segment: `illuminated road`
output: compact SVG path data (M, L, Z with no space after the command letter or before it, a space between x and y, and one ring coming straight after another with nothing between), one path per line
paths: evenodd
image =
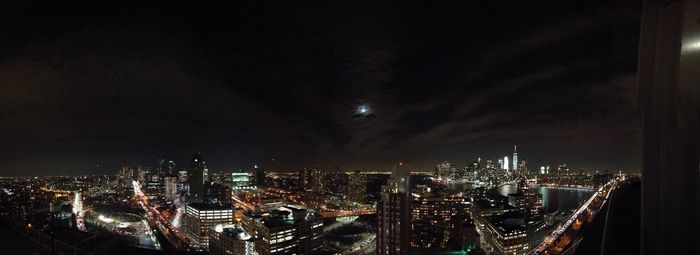
M76 224L78 229L82 231L86 231L86 230L83 217L84 213L83 206L82 198L80 192L78 191L79 192L75 192L75 195L73 203L73 212L76 216Z
M376 214L376 210L374 209L369 209L365 210L346 210L326 211L322 211L319 213L322 217L327 218L341 217L367 215Z
M349 250L342 253L340 254L347 255L373 254L375 253L376 245L376 234L369 234L362 240L353 244Z
M278 197L291 202L314 209L324 218L330 218L352 216L369 215L376 214L376 208L370 206L362 205L355 209L330 209L334 202L329 199L323 199L315 200L303 199L304 194L300 193L290 192L282 189L272 188L260 189L261 194L273 197ZM249 210L254 210L257 203L258 202L251 199L248 201L243 200L234 194L231 199L237 204ZM352 203L349 203L345 200L338 200L343 203L341 208L350 208Z
M155 207L150 205L147 198L140 188L139 182L133 181L134 191L134 198L142 207L146 212L151 212L154 217L148 217L148 215L144 218L148 219L151 225L156 225L161 231L166 238L176 249L180 249L185 248L182 244L191 244L191 240L182 232L176 227L167 220ZM177 223L179 224L179 219ZM176 218L178 217L176 214Z
M607 201L612 191L618 184L618 180L612 180L600 188L564 223L559 226L534 249L527 253L528 255L541 254L562 254L562 249L566 249L570 244L572 240L571 236L564 234L569 231L579 229L583 223L582 219L593 216L594 212L599 210Z

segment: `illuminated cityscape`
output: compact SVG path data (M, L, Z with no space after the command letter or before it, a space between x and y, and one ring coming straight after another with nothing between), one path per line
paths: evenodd
M483 255L700 254L700 90L700 1L683 0L599 1L429 1L407 2L361 1L219 1L183 4L154 1L28 1L4 4L0 22L5 25L0 43L0 241L0 254L75 255L162 254L245 255Z
M567 248L564 240L576 239L580 230L598 212L614 186L635 181L638 177L611 173L571 173L563 164L550 174L522 169L519 173L481 163L480 159L465 167L466 171L482 174L459 174L461 168L447 162L438 163L434 171L418 171L405 162L397 163L390 172L342 172L337 170L325 171L319 168L303 169L293 173L269 172L259 186L253 185L253 174L262 166L255 165L249 170L235 170L227 173L211 171L205 178L203 155L196 152L191 158L191 169L175 169L175 163L170 161L173 169L146 174L145 178L135 175L129 166L122 167L113 175L69 177L6 177L2 179L5 216L23 223L24 231L31 235L49 235L46 228L88 234L114 236L121 244L144 250L184 252L208 252L212 254L317 254L333 253L354 254L419 254L454 251L495 254L527 254L535 249L552 250ZM575 200L570 207L553 207L552 192L582 196L589 201ZM381 189L369 195L370 175L384 180ZM337 231L356 231L351 241L338 236ZM92 252L80 246L67 246L62 249L78 252ZM188 171L185 183L170 173ZM38 209L43 204L48 210Z

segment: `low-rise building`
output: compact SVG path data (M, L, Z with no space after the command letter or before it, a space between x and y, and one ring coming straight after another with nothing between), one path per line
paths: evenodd
M292 206L283 206L263 214L259 211L244 213L241 222L245 230L252 235L255 240L255 249L257 253L261 255L276 254L312 254L321 250L323 243L323 220L321 216L309 209Z
M208 233L209 239L209 254L214 255L251 255L255 254L254 245L254 241L251 235L244 230L240 225L223 225L219 224L210 228Z

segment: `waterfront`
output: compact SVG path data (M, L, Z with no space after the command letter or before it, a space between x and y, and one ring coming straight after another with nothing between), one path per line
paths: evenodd
M577 208L587 199L593 194L593 190L582 189L564 188L540 186L529 188L533 191L543 195L543 205L545 212L550 213L559 210L572 210ZM449 183L445 185L450 189L458 191L464 191L474 189L478 186L473 183ZM508 184L497 187L496 190L500 195L507 196L508 194L517 192L517 186Z
M558 210L572 210L577 208L594 193L592 190L578 189L574 189L551 187L540 186L531 188L529 190L542 194L543 198L543 207L547 213L554 212ZM507 197L508 194L517 192L517 187L514 185L504 185L497 188L498 193Z

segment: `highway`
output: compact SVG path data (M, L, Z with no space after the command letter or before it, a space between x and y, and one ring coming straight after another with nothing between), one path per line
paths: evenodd
M83 217L84 213L82 197L80 192L76 190L73 205L73 212L76 216L76 224L78 229L82 231L86 231L86 230Z
M191 241L185 234L172 224L153 206L149 205L148 199L145 195L141 190L139 183L135 181L133 182L134 188L134 198L138 204L140 204L145 211L147 212L145 218L153 225L158 226L162 233L175 249L184 249L188 247L183 247L183 244L191 244ZM153 217L148 217L148 212L152 213Z
M584 220L593 216L607 201L611 192L618 186L618 181L613 179L601 187L578 209L570 217L566 222L560 225L536 247L526 254L528 255L543 254L562 254L570 245L572 240L573 240L571 236L566 234L579 229Z
M324 218L329 218L366 215L376 214L376 208L369 206L363 205L353 209L331 209L333 202L328 199L312 200L301 198L305 195L302 193L297 193L275 188L266 188L258 190L260 193L266 195L274 197L278 197L291 202L314 209ZM237 204L249 210L253 210L259 202L252 199L246 200L241 198L235 194L232 194L232 200ZM343 204L342 208L351 208L350 203L347 204ZM347 201L343 200L341 201L347 203Z

